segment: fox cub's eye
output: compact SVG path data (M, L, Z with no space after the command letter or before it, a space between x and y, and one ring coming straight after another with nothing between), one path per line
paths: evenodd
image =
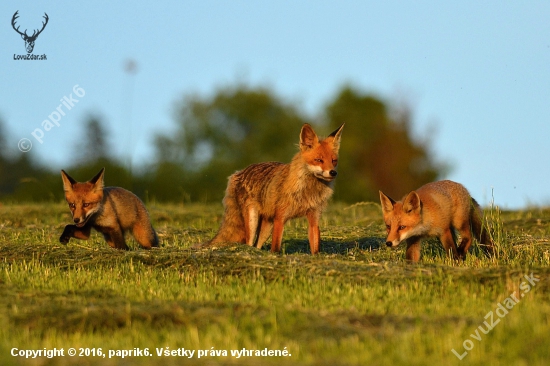
M332 162L332 164L336 166L338 162L338 160L337 159L333 159Z
M398 230L403 230L407 227L402 225L398 227Z
M69 203L69 207L72 209L74 209L76 207L74 203Z
M88 207L90 204L91 203L83 203L83 207Z
M323 163L323 160L321 159L315 159L315 162L319 163Z
M386 229L389 230L391 229L391 226L390 225L386 225Z

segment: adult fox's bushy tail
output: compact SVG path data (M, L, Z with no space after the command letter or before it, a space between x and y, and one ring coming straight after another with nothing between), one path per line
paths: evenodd
M244 229L245 227L242 215L240 214L241 210L235 196L234 187L230 184L227 188L223 202L224 208L224 213L223 220L217 234L209 241L204 244L206 246L212 245L218 243L245 243L246 235Z

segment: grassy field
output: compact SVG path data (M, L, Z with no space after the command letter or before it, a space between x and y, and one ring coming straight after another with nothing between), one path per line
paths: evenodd
M536 209L511 212L487 211L491 232L497 242L497 256L489 259L475 246L465 262L450 261L436 240L423 243L421 264L406 264L403 247L393 251L383 245L385 235L379 204L331 205L323 217L321 255L309 256L306 220L297 220L286 224L282 254L272 255L267 244L261 251L240 244L217 249L193 250L190 246L213 237L221 218L221 205L147 205L162 243L160 248L149 251L140 249L130 240L131 251L123 252L110 249L97 232L89 241L72 241L66 246L57 242L64 225L70 223L69 208L62 204L0 205L0 364L62 365L67 364L134 364L355 365L547 365L550 357L550 210ZM27 353L63 348L63 356L24 358ZM67 355L72 347L78 355Z

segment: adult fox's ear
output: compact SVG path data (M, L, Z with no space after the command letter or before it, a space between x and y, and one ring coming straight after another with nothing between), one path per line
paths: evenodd
M333 140L333 147L336 152L339 150L340 146L340 141L343 128L345 124L344 122L343 124L330 134L327 138L328 139L332 138Z
M380 200L383 212L392 212L395 202L393 199L386 195L381 191L379 191L380 196Z
M407 196L403 202L403 209L405 213L410 213L417 210L420 210L421 205L421 201L418 195L415 191L411 191Z
M61 170L61 174L63 183L64 191L69 192L67 191L72 191L72 188L75 183L77 183L74 179L67 174L64 170Z
M300 149L303 151L310 149L316 146L319 142L319 140L311 125L305 123L302 127L300 134Z
M95 190L102 190L104 186L104 172L105 168L102 168L98 174L97 174L88 182L94 185Z

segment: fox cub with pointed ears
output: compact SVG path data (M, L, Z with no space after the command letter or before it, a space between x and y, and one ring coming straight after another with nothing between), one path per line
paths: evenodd
M397 247L402 241L406 241L406 259L417 263L420 257L420 240L427 237L438 237L446 252L456 259L465 259L474 237L478 240L487 255L491 255L493 251L493 243L487 231L482 224L483 215L480 206L470 195L464 186L453 181L445 180L427 184L408 194L400 201L395 201L380 191L380 199L385 223L388 235L385 244L390 247ZM457 248L457 231L460 235L460 243Z
M76 181L61 169L61 173L66 200L71 211L74 223L66 226L60 238L60 243L67 244L71 238L81 239L85 240L89 238L92 228L96 230L102 234L110 247L125 250L129 249L125 240L125 232L130 231L138 243L145 249L149 249L153 247L158 247L158 237L150 222L149 215L142 201L131 192L119 187L104 187L104 168L89 181L82 183Z
M309 225L308 235L311 254L319 253L320 237L319 220L328 200L333 193L333 186L337 173L338 155L343 124L325 139L319 139L310 124L304 124L300 133L299 151L288 164L273 162L254 164L230 176L223 203L225 211L223 221L217 234L207 245L228 242L237 242L260 248L272 233L271 252L279 252L281 248L284 224L291 219L306 216Z

